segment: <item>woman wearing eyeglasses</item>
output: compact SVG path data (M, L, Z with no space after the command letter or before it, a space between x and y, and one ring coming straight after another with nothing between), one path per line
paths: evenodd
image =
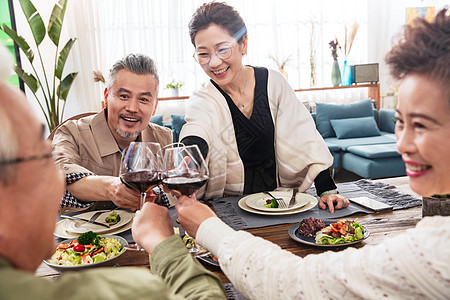
M186 115L186 123L181 132L181 141L186 144L197 144L205 157L210 171L210 178L204 192L204 198L221 197L231 195L238 195L273 190L280 187L299 187L299 191L306 191L314 182L320 199L319 206L324 209L328 206L330 211L348 206L349 201L339 194L328 170L332 162L332 158L309 113L303 105L296 97L292 88L279 72L259 67L242 65L242 58L247 52L247 30L243 20L234 8L224 3L211 2L204 4L198 8L189 24L190 37L195 48L194 57L204 71L211 79L195 92L189 100Z
M358 249L350 247L343 251L329 251L316 255L312 254L302 258L282 249L277 245L244 231L235 231L216 216L210 207L184 195L177 204L178 219L183 229L200 244L211 251L216 256L224 273L246 299L450 299L450 220L444 199L440 203L442 216L424 217L416 226L399 235L387 238L377 245L365 246ZM405 26L405 34L399 37L399 42L388 54L386 59L394 78L400 80L396 113L397 121L396 125L397 149L405 162L411 189L423 196L438 195L442 198L448 198L450 193L450 161L447 156L450 145L450 68L450 10L442 9L432 23L418 17L411 25Z

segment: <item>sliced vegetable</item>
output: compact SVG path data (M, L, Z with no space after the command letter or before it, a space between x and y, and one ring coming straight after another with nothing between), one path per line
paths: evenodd
M85 246L81 244L75 244L77 245L73 246L73 250L77 252L84 252L85 248Z
M351 242L365 238L364 237L364 228L359 224L355 221L339 220L338 222L332 223L328 226L317 232L315 239L317 244L331 244L329 245L338 244L342 244Z

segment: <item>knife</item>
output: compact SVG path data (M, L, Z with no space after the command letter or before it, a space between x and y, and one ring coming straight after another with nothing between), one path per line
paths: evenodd
M293 191L292 196L288 205L288 208L292 207L295 203L296 197L297 191L298 193L298 188L294 188Z
M65 215L60 215L61 218L66 219L77 220L81 221L90 222L88 221L90 220L77 217ZM90 223L101 226L108 228L110 228L110 226L106 224L101 223L96 221L94 221Z

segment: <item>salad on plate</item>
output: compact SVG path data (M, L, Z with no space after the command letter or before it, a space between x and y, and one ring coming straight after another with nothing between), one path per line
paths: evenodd
M315 236L316 243L320 245L332 245L349 243L355 241L360 240L364 238L364 228L360 224L355 221L351 220L340 220L334 223L333 223L317 232Z
M115 257L122 253L125 250L122 245L117 239L101 236L89 230L88 232L81 234L78 238L73 240L68 243L61 243L57 246L56 251L48 261L51 264L63 266L75 266L99 263Z

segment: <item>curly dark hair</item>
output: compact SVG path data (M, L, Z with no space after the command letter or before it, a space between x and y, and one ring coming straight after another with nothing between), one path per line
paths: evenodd
M199 31L207 28L212 24L216 24L224 29L240 43L241 43L242 39L247 33L247 28L240 14L232 7L223 2L213 2L205 3L198 8L193 15L191 20L188 25L191 42L195 47L195 36Z
M450 96L450 16L448 13L448 8L443 8L436 16L433 22L429 22L421 18L416 18L413 23L404 27L404 34L398 43L387 54L385 59L390 68L391 73L395 79L402 79L412 73L424 75L438 82L445 90L448 99Z

